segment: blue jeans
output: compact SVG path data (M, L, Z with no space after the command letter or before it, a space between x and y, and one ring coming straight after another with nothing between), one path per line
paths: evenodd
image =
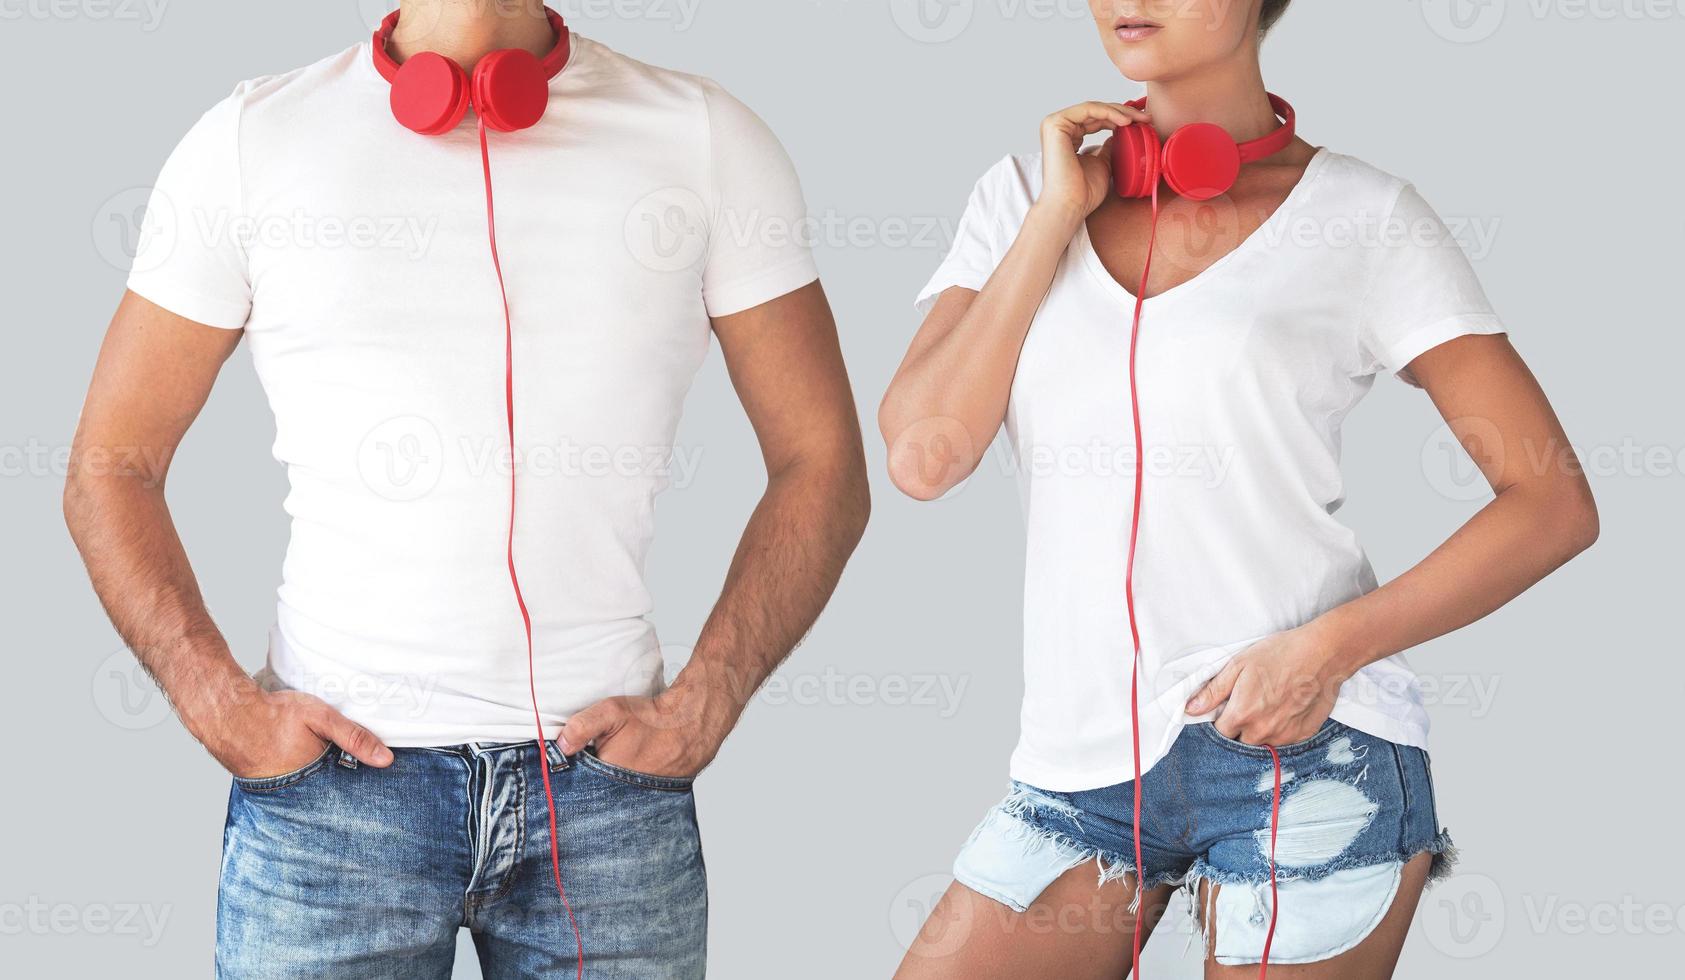
M1310 739L1280 748L1282 803L1276 852L1281 912L1270 961L1277 964L1318 962L1340 954L1364 939L1388 911L1400 886L1404 864L1418 854L1432 854L1436 878L1450 865L1451 840L1438 823L1429 760L1421 748L1399 745L1330 720ZM1210 722L1186 726L1166 756L1142 777L1141 843L1147 885L1184 884L1220 964L1258 963L1269 920L1269 852L1274 770L1268 750L1227 739ZM1113 786L1076 792L1053 792L1016 782L1007 798L987 814L955 861L955 876L964 886L1023 913L1050 883L1077 865L1093 862L1099 883L1134 872L1132 781ZM1208 908L1201 909L1197 891L1200 882L1213 884Z
M217 975L225 980L331 977L335 980L424 980L451 976L459 928L470 930L486 980L575 976L576 942L553 882L547 809L538 766L547 759L556 798L563 881L585 945L586 975L594 980L685 980L705 975L706 883L690 780L648 776L610 765L585 752L565 759L552 743L542 757L535 742L398 750L388 769L371 769L334 747L302 770L272 779L234 781L225 832L218 908Z

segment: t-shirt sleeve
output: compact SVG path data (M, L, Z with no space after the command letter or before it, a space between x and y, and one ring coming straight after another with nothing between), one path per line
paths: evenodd
M709 240L702 280L704 304L710 317L719 317L746 310L805 286L819 278L806 228L807 211L795 166L769 127L752 111L713 82L703 82L709 122L711 185L709 207Z
M1506 330L1492 308L1468 258L1450 230L1412 185L1404 186L1376 244L1378 252L1361 312L1359 347L1362 375L1385 370L1400 374L1418 355L1465 334L1502 334Z
M998 212L1002 204L1000 186L1012 159L1008 157L996 164L976 182L955 232L954 240L945 258L915 300L915 307L922 314L927 314L944 291L955 286L980 291L1003 257L1005 249Z
M151 192L127 285L128 289L172 313L211 327L243 329L251 309L251 291L245 247L237 232L241 225L241 178L238 146L240 105L238 91L203 115L169 156Z

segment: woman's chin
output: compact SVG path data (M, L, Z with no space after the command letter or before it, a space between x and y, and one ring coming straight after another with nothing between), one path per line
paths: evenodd
M1130 80L1143 84L1162 81L1174 73L1162 58L1151 53L1125 50L1121 52L1114 52L1111 60L1121 73Z

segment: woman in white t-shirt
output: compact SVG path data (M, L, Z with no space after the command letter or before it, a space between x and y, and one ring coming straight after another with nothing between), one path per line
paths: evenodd
M1078 151L1089 134L1147 125L1165 137L1191 122L1213 122L1244 142L1281 127L1262 80L1257 48L1288 0L1194 0L1093 3L1107 54L1124 75L1146 85L1146 109L1092 101L1046 117L1038 156L1004 158L977 182L950 253L917 301L926 318L879 411L895 484L917 499L937 498L970 475L1004 422L1019 466L1027 528L1023 707L1010 796L987 814L955 862L955 881L901 967L901 978L1120 977L1138 956L1136 868L1147 886L1139 933L1149 932L1176 884L1186 885L1206 935L1206 977L1248 976L1263 961L1306 964L1300 977L1388 977L1425 884L1448 864L1450 841L1435 814L1421 690L1398 653L1489 614L1591 544L1597 512L1562 429L1446 227L1408 182L1300 139L1244 168L1229 193L1200 203L1160 187L1156 244L1145 280L1131 392L1131 325L1153 225L1153 201L1115 194L1108 151ZM1420 564L1381 588L1353 534L1332 516L1342 502L1340 423L1384 370L1425 389L1492 486L1496 497ZM1131 708L1132 625L1139 635L1138 788Z

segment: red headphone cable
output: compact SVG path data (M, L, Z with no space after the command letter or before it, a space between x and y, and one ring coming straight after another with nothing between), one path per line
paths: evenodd
M1155 181L1151 191L1151 221L1148 248L1135 298L1129 345L1128 371L1135 460L1134 491L1126 569L1126 604L1133 647L1130 688L1133 765L1133 840L1137 885L1136 912L1133 929L1131 978L1139 980L1142 943L1142 922L1146 914L1144 866L1141 838L1142 806L1140 728L1138 691L1142 652L1134 598L1133 577L1139 530L1143 487L1144 453L1137 383L1138 345L1141 319L1160 215L1158 186ZM1274 746L1264 746L1269 750L1274 770L1269 864L1271 895L1271 915L1260 964L1260 980L1267 978L1269 955L1277 920L1277 893L1276 842L1280 816L1282 768Z
M560 869L557 815L548 759L549 742L544 729L537 697L532 620L521 589L514 556L514 532L516 508L516 463L512 319L496 239L496 224L487 127L483 114L477 114L482 166L485 184L488 239L499 286L505 321L505 401L508 443L510 451L509 518L506 551L508 573L523 622L528 656L529 684L538 739L540 773L546 800L550 834L550 855L555 885L568 921L576 940L576 979L582 980L585 955L582 936L564 886Z
M1260 963L1260 980L1267 977L1270 950L1276 928L1278 904L1276 849L1281 803L1282 771L1279 756L1275 747L1266 745L1271 757L1274 773L1274 784L1271 815L1269 860L1271 897L1270 919Z
M1126 605L1133 647L1130 684L1133 767L1133 837L1137 890L1132 945L1132 977L1139 978L1142 941L1142 922L1146 914L1144 865L1141 838L1142 805L1140 731L1138 689L1142 652L1135 607L1133 577L1142 501L1144 459L1141 418L1137 387L1137 358L1141 318L1160 214L1158 187L1156 181L1151 190L1151 221L1148 248L1135 299L1129 346L1128 362L1131 414L1134 439L1134 491L1126 569Z

